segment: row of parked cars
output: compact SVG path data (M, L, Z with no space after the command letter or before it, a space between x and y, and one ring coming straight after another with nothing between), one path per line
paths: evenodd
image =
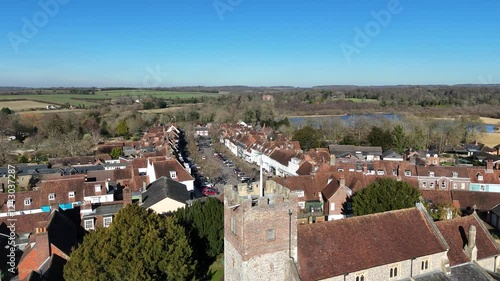
M230 160L225 157L222 153L215 152L214 155L214 156L222 161L225 166L230 167L234 167L234 163Z
M250 183L255 182L255 178L252 178L248 176L238 168L236 168L232 171L235 173L242 183Z

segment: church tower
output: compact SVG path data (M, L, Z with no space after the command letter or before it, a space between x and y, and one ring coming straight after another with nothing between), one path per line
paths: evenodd
M225 186L224 203L224 275L226 281L245 281L270 280L283 281L294 280L295 267L294 263L297 259L297 215L298 207L296 195L285 188L276 188L272 190L265 190L265 196L260 196L258 189L253 194L246 184L236 186Z

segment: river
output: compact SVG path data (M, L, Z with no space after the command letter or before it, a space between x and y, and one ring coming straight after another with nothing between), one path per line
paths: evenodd
M347 123L349 123L358 118L365 118L371 120L381 118L385 118L391 120L398 120L399 116L396 114L352 114L348 115L334 116L330 115L322 116L323 115L313 116L295 116L287 117L291 125L297 127L301 127L307 124L312 125L317 128L326 121L327 122L336 118L339 118ZM484 124L486 133L495 133L495 125L491 124Z

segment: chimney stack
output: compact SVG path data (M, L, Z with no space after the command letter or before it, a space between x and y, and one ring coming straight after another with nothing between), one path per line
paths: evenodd
M467 243L464 248L465 254L469 257L471 261L475 261L477 260L477 256L476 237L476 227L472 224L469 228L468 232L468 239Z
M330 166L335 166L336 164L336 158L334 154L331 154L330 157Z
M345 187L345 178L343 174L342 174L339 179L339 186L341 187Z
M363 163L363 173L366 174L367 174L368 170L367 163L365 163L367 162Z
M493 173L493 163L492 159L488 159L487 161L486 168L486 173Z
M130 188L129 188L127 184L123 190L123 204L125 208L127 205L132 204L132 197Z

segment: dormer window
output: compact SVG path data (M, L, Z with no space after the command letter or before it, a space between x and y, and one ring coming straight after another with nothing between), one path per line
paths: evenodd
M101 185L100 184L96 184L95 186L94 184L95 192L100 192L101 190Z
M479 173L477 174L477 178L479 181L483 181L483 175Z
M457 172L453 172L452 175L453 178L457 178L458 177L458 173Z
M32 199L30 198L25 198L24 201L24 205L27 206L31 205L32 201Z
M48 200L55 200L56 195L54 194L56 193L50 193L48 196Z
M75 196L75 192L74 191L70 191L69 193L68 191L68 197L70 198L74 198Z
M384 171L382 170L378 170L377 173L377 175L384 175Z
M338 172L344 172L344 169L342 168L338 168Z
M170 171L170 178L174 179L177 178L176 171Z
M434 177L434 172L432 171L430 171L429 174L430 177Z
M304 197L304 191L300 190L296 192L297 196L300 197Z
M405 176L411 176L411 171L409 170L405 170Z

